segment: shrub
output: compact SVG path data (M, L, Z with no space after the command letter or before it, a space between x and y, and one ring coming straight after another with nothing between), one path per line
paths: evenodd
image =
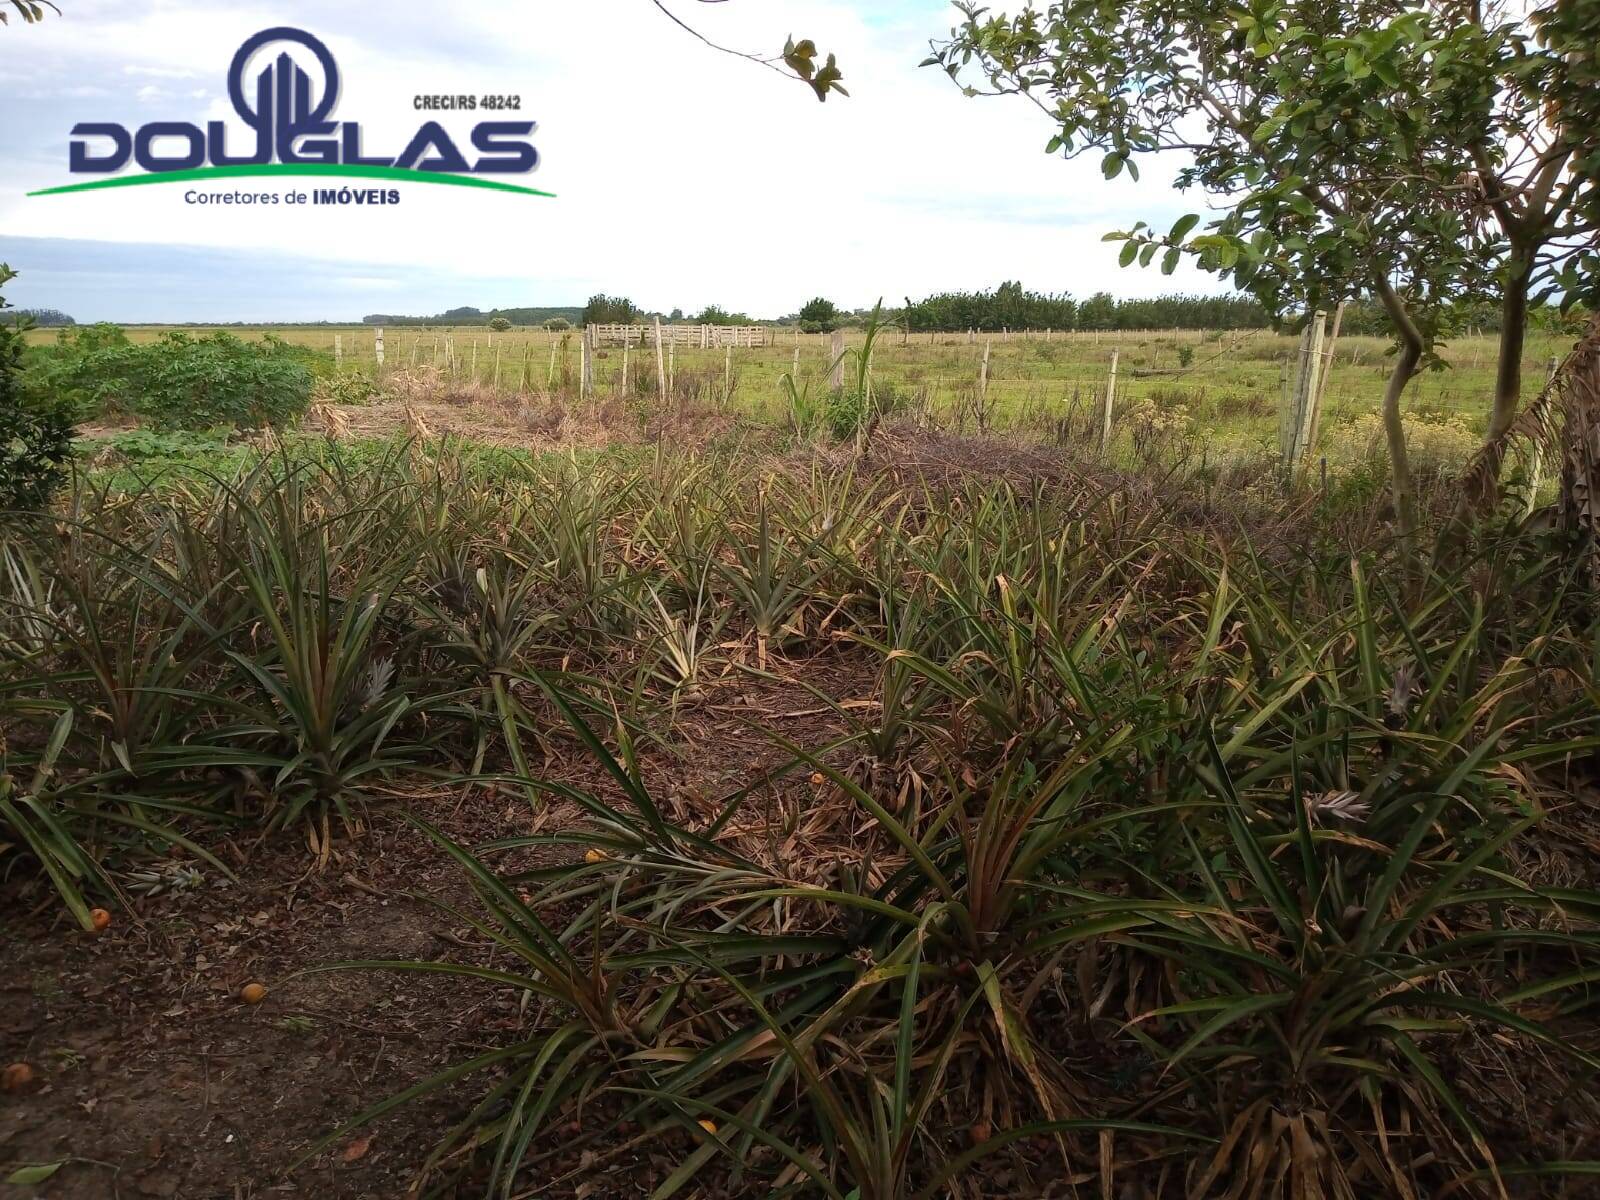
M63 465L71 454L72 422L64 405L26 396L22 384L23 334L30 324L21 319L13 323L0 323L0 510L42 508L62 476ZM0 288L16 275L6 264L0 264ZM7 306L0 296L0 310Z
M810 333L830 332L839 327L841 316L836 306L830 301L820 296L809 301L799 310L798 319L802 331Z
M370 404L379 391L376 381L370 375L358 370L346 370L318 380L315 389L316 400L342 405L353 405L362 406Z
M549 332L562 332L571 328L571 324L567 319L560 317L555 317L547 320L543 323L543 328Z
M59 404L81 421L111 413L132 412L132 394L137 375L137 350L121 328L107 323L61 329L52 348L36 350L31 357L22 384L34 402Z
M488 329L497 332L504 332L510 330L512 327L510 320L502 316L497 316L490 319L488 323Z
M638 315L638 310L631 300L623 297L611 297L604 294L596 294L590 298L583 311L582 320L583 325L598 324L631 324Z
M153 428L202 430L222 426L249 428L289 424L309 406L313 379L322 360L313 353L269 336L256 344L221 332L198 338L171 332L152 344L136 345L116 326L100 325L63 330L53 348L34 357L24 383L35 407L60 407L78 419L116 412L135 414Z
M157 429L203 429L225 424L244 429L284 425L300 417L309 405L312 376L279 339L269 337L255 345L220 332L197 340L176 332L141 350L142 368L134 410Z
M753 323L751 318L745 313L731 312L713 304L706 306L694 320L696 324L725 326L746 325Z

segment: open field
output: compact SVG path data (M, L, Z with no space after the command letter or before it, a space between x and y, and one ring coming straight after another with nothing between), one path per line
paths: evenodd
M1104 392L1112 353L1118 351L1117 406L1120 412L1146 405L1177 416L1185 430L1218 453L1273 450L1285 372L1293 372L1299 339L1266 331L1213 333L1182 331L1002 334L915 334L906 338L892 329L879 339L873 361L874 384L947 426L975 428L972 410L986 340L991 345L988 392L991 426L1046 425L1073 413L1087 426ZM385 331L387 370L439 367L452 380L510 393L575 390L579 364L578 331L552 334L540 329L492 333L481 326L450 329L391 328ZM1423 373L1407 388L1405 410L1421 423L1447 423L1481 435L1493 389L1496 339L1478 335L1455 340L1443 350L1449 370ZM829 336L779 329L774 346L732 349L733 409L765 423L781 422L787 413L778 377L794 369L797 349L800 385L822 391L830 363ZM1344 337L1334 353L1323 423L1331 439L1362 416L1375 415L1388 369L1388 342L1380 338ZM331 356L338 336L350 369L373 370L375 332L370 326L271 329L273 335ZM676 349L672 368L679 379L693 380L703 402L721 402L730 361L726 350ZM1571 337L1530 334L1523 361L1524 392L1535 395L1547 377L1550 362L1570 350ZM618 395L624 388L624 354L619 346L596 352L596 393ZM654 349L631 349L625 367L638 392L654 387ZM134 341L153 340L166 329L129 327ZM29 339L36 344L52 341L54 331L34 330ZM263 332L235 327L224 331L249 339ZM861 332L849 331L846 345L859 347ZM1359 434L1370 438L1370 422Z

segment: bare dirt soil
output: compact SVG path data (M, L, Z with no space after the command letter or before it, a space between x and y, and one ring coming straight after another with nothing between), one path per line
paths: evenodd
M540 1014L522 1010L516 992L441 976L364 971L294 975L311 967L355 959L488 960L480 939L423 898L472 907L462 875L402 814L413 811L464 844L558 828L576 811L530 806L525 796L487 786L399 785L367 806L365 827L337 842L334 859L322 870L293 834L261 841L254 833L208 844L239 875L237 884L213 876L193 890L136 900L100 937L84 936L41 896L0 893L0 1063L27 1062L37 1074L31 1086L0 1094L0 1179L25 1165L65 1162L47 1182L7 1192L48 1198L171 1197L198 1200L294 1195L347 1198L401 1197L433 1145L485 1089L471 1080L352 1132L296 1170L295 1161L360 1110L456 1062L527 1034ZM812 661L769 663L777 682L730 674L680 709L669 746L646 757L653 793L683 805L737 790L790 757L750 724L754 720L803 744L819 745L842 732L842 722L794 680L802 677L842 700L868 694L871 664L825 647ZM560 1129L529 1183L531 1195L646 1196L688 1153L681 1135L609 1146L586 1146ZM541 774L579 787L604 788L573 742L554 732ZM250 981L269 988L264 1002L246 1006L238 993ZM797 775L772 782L773 797L810 786ZM699 1195L721 1195L713 1163ZM470 1173L458 1181L462 1194L477 1194Z

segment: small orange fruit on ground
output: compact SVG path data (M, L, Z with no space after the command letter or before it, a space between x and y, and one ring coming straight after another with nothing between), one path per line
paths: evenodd
M102 932L110 926L112 919L110 912L102 908L95 908L90 912L91 923L93 932L98 933Z
M264 985L256 982L245 984L239 994L241 1000L248 1005L259 1004L267 994L267 990Z
M593 864L601 862L606 860L608 856L602 851L598 849L591 849L586 852L585 857L586 863Z
M11 1091L21 1090L31 1084L34 1078L34 1071L28 1063L18 1062L6 1066L0 1074L0 1090Z
M708 1118L703 1118L698 1121L699 1126L709 1134L714 1135L717 1133L717 1127L714 1121Z
M810 782L813 787L819 787L823 785L825 781L824 775L820 772L814 772L810 777Z

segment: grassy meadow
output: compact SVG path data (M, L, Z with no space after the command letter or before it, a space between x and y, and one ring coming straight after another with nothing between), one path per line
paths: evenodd
M1297 362L1298 338L1265 331L1221 332L1181 331L984 334L904 334L891 328L879 337L873 356L873 386L944 426L975 431L980 422L974 409L985 342L990 351L985 422L989 427L1044 426L1070 417L1095 429L1113 354L1117 352L1116 414L1160 413L1165 426L1222 455L1276 452L1279 407ZM524 328L495 334L480 326L456 328L391 328L385 331L385 368L390 371L438 368L452 380L514 394L575 391L579 367L579 335ZM1405 409L1425 439L1454 461L1464 458L1481 434L1493 388L1497 341L1482 335L1458 338L1442 350L1449 369L1422 373L1406 390ZM779 376L794 371L801 386L824 391L831 360L828 335L777 329L771 346L731 350L732 408L758 422L782 423L788 414ZM1343 337L1334 351L1324 406L1323 431L1336 460L1366 453L1376 433L1375 419L1388 369L1388 342L1377 337ZM246 339L267 332L330 359L338 337L351 370L374 371L375 329L366 326L320 327L225 330ZM596 394L642 393L654 389L654 349L602 347L595 356ZM730 358L727 350L678 347L673 353L673 371L710 404L726 400ZM1523 361L1524 390L1531 396L1543 386L1551 362L1570 350L1570 337L1530 334ZM154 340L165 328L127 327L133 341ZM54 331L34 330L29 337L36 345L50 342ZM859 349L862 331L850 330L845 344Z

